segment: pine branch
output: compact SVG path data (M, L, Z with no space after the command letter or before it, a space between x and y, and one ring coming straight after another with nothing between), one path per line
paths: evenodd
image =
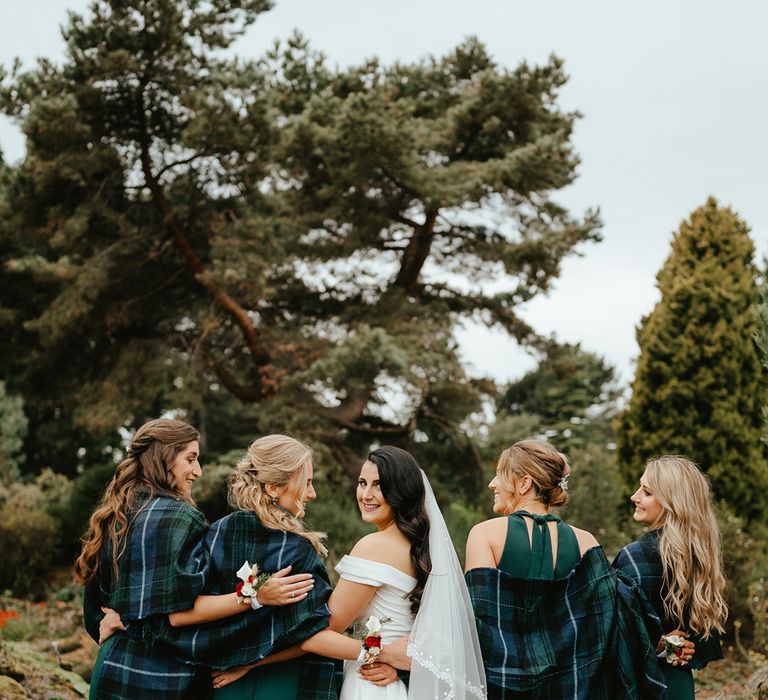
M427 211L424 223L420 226L416 227L412 236L402 255L400 268L393 284L407 292L411 291L418 281L422 269L430 253L431 245L434 235L434 228L438 213L437 208Z
M139 88L137 99L137 111L140 127L139 135L140 161L145 181L155 204L161 212L163 219L179 249L196 279L209 293L219 308L231 317L239 328L251 353L251 357L258 375L259 368L268 363L270 358L260 345L256 330L246 310L208 276L203 262L191 244L168 199L153 170L150 156L151 142L143 97L144 83ZM223 377L222 381L237 396L242 394L253 397L253 389L238 389L234 381L227 382ZM246 400L257 400L255 397Z

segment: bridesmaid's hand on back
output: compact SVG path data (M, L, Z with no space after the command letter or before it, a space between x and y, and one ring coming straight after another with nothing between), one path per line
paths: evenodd
M258 591L257 598L262 605L279 606L292 604L302 601L314 587L314 581L311 575L305 573L288 576L292 566L287 566L274 574Z
M119 614L115 610L105 607L101 607L102 611L106 614L102 619L99 626L99 644L103 644L108 639L117 631L125 629Z

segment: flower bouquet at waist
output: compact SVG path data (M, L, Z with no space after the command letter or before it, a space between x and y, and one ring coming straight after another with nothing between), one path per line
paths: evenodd
M372 663L376 660L381 650L381 627L392 620L388 617L381 620L374 616L370 616L365 625L365 630L361 636L362 642L362 650L360 660L364 663Z
M666 659L668 663L672 663L683 655L683 651L685 639L684 637L676 635L664 635L662 639L664 646L664 650L666 653Z
M252 565L246 560L242 567L236 572L236 576L240 579L235 588L238 603L247 602L256 597L258 591L272 576L266 573L259 573L259 569L257 564Z

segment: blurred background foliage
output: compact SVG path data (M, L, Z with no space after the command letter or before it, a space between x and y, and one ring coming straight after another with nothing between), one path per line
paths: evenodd
M647 458L679 451L696 460L712 480L720 514L730 585L731 617L746 644L766 652L766 406L768 318L748 225L712 198L682 223L658 279L661 300L638 327L640 355L630 393L618 386L613 368L594 350L544 337L517 315L518 305L548 290L564 258L600 241L598 212L573 213L556 203L557 192L574 180L579 160L570 140L577 114L563 110L557 96L568 77L556 56L543 65L498 66L479 41L471 38L447 55L414 63L333 68L298 35L277 44L251 63L223 51L269 4L254 0L211 1L202 15L192 0L96 1L88 16L73 15L65 31L67 59L0 73L0 108L23 128L28 143L24 161L0 168L0 589L35 598L44 594L31 572L71 564L81 535L131 432L147 419L165 414L183 417L202 431L204 475L195 488L197 503L211 521L227 513L227 477L252 438L271 432L289 432L315 447L317 500L309 508L310 525L329 533L330 566L367 531L357 514L353 491L357 470L371 447L388 442L411 450L429 475L461 556L471 525L491 515L488 485L499 451L523 437L547 438L573 461L570 498L563 517L595 534L610 556L639 533L627 502ZM452 331L467 318L504 329L538 359L538 367L506 385L467 373Z

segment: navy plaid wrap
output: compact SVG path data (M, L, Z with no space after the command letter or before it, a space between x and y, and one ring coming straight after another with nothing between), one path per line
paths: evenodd
M168 698L204 698L194 685L198 674L195 669L172 659L155 655L148 647L131 638L158 620L167 620L167 613L190 608L203 589L207 572L208 558L202 542L208 526L202 515L190 505L168 496L159 496L148 500L142 500L128 513L129 525L124 542L125 547L118 561L118 577L114 576L111 546L108 541L102 549L101 560L95 581L86 589L84 600L84 616L86 629L98 642L98 625L102 616L100 608L103 604L116 610L126 625L129 633L118 632L104 645L100 670L92 680L91 700L112 700L118 698L161 697Z
M185 502L166 496L159 496L141 503L138 508L128 513L129 527L124 549L119 557L117 580L113 576L111 546L105 543L98 573L99 596L106 606L116 610L125 624L145 619L151 616L192 608L195 600L203 591L207 575L208 557L202 543L208 526L201 513Z
M660 625L660 630L653 629L648 632L658 640L661 634L669 632L679 627L679 623L669 619L666 615L663 604L663 593L664 589L663 570L658 544L660 530L653 530L623 548L614 559L612 565L634 581L639 587L654 609ZM695 643L695 653L688 665L693 669L702 669L711 661L722 659L723 653L719 635L714 630L706 640L699 635L691 634L690 639Z
M667 690L643 619L652 612L632 581L610 568L601 548L596 547L589 550L568 576L554 581L514 578L497 569L484 568L470 570L466 576L475 614L485 666L489 700L505 700L513 698L597 700L663 698Z
M292 533L266 528L252 512L238 511L212 524L204 542L210 556L210 567L206 593L216 595L232 593L238 581L236 574L245 561L258 564L260 571L271 573L291 564L293 573L311 573L314 578L314 587L305 599L295 604L276 607L266 606L256 611L249 609L238 615L209 623L187 627L171 628L166 619L154 621L150 636L145 633L145 640L157 654L161 654L219 669L255 663L272 653L295 646L329 625L330 611L326 603L332 590L326 569L308 539ZM300 684L300 698L308 700L335 700L340 686L341 663L315 656L306 656Z

